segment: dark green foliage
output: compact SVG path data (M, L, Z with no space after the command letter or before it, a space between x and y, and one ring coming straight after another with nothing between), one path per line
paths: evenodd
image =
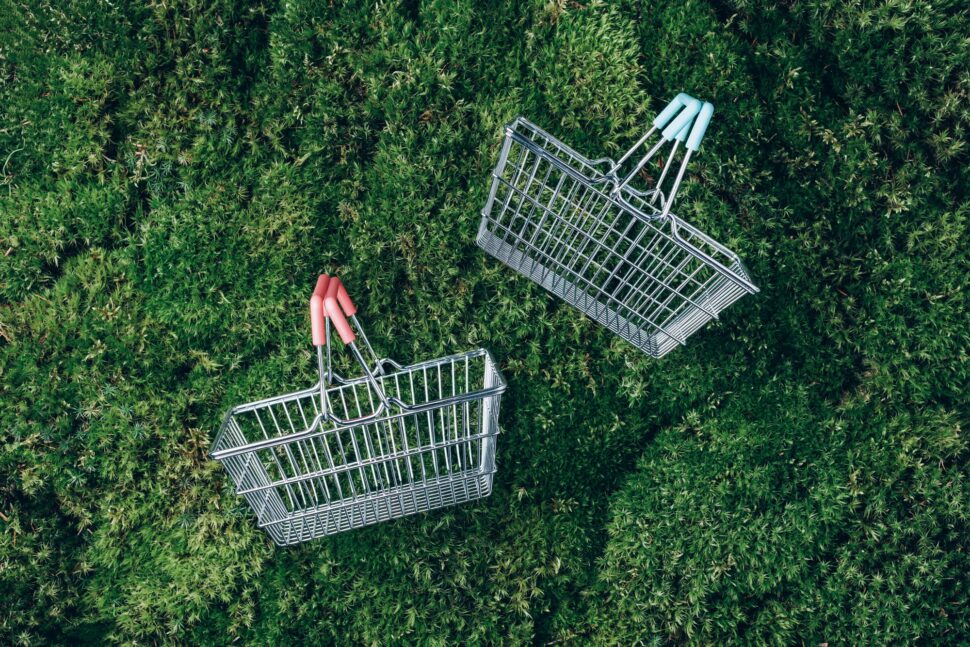
M870 393L856 392L840 404L815 410L818 393L776 382L769 387L732 395L720 411L691 411L682 424L660 434L640 461L637 473L613 500L610 540L604 559L591 622L604 642L630 643L639 638L695 642L794 643L853 642L860 636L887 643L950 643L970 630L970 616L965 609L967 558L964 549L969 530L968 448L955 415L937 407L902 414L873 404Z
M958 644L970 642L967 409L967 254L970 19L961 3L727 2L481 4L460 0L330 6L316 2L34 3L0 0L0 494L0 643L307 644L603 643ZM491 499L283 550L273 548L206 452L228 406L313 382L304 302L319 270L344 275L381 352L406 362L485 345L495 353L510 384L503 408L496 489ZM714 123L681 194L679 213L740 252L763 292L742 301L664 360L647 358L476 250L474 236L505 123L521 113L589 154L619 155L666 100L683 89L716 104Z

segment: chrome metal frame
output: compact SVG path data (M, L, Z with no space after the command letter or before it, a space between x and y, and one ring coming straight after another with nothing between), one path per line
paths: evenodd
M245 498L260 524L278 545L288 545L408 515L489 496L492 486L500 401L506 385L491 355L484 348L408 366L375 356L355 316L351 317L373 359L370 366L354 343L348 344L365 375L345 380L332 371L330 327L328 319L326 363L318 345L319 382L310 388L234 407L227 414L214 441L211 457L225 465L239 495Z
M739 256L670 212L692 150L686 149L671 188L662 189L679 149L675 138L657 183L646 191L630 186L653 156L669 141L662 139L650 148L631 171L620 173L621 166L658 131L654 127L616 163L609 159L590 160L521 116L508 126L479 229L476 243L491 255L574 306L644 352L658 359L686 341L688 337L743 295L758 292Z

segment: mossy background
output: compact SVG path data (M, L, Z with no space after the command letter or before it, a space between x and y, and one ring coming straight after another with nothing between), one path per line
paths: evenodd
M967 644L970 640L970 477L967 418L970 17L964 2L810 0L775 4L727 0L513 3L446 0L367 3L188 1L0 1L0 644L668 644ZM223 412L233 404L313 383L305 301L317 272L343 275L382 354L407 362L486 345L500 358L506 379L495 493L483 502L410 518L287 549L273 548L207 452ZM521 113L590 155L619 154L679 90L713 102L718 111L679 200L679 213L740 253L761 288L662 361L650 359L480 252L473 241L505 123Z

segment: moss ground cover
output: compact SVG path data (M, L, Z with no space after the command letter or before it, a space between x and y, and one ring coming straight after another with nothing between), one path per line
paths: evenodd
M0 644L363 644L548 643L959 644L970 642L970 450L967 445L967 251L970 16L961 2L847 2L478 3L462 0L331 5L315 2L0 2ZM283 550L273 549L206 451L228 406L314 381L304 304L317 271L345 276L380 352L408 362L484 345L499 357L510 387L504 401L495 493L487 500ZM662 361L648 358L478 251L473 239L504 124L521 113L585 152L615 155L637 138L654 112L682 89L716 104L715 118L679 199L679 213L740 253L761 288Z

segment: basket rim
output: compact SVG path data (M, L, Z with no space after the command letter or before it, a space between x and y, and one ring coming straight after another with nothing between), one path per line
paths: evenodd
M656 230L671 241L689 251L693 250L705 256L705 252L690 242L681 239L671 231L664 231L659 228L661 222L625 200L618 200L612 195L595 186L608 180L608 176L601 174L597 179L591 179L576 169L565 163L549 151L541 147L517 130L521 126L528 129L545 138L566 153L578 159L586 166L594 170L596 165L613 161L608 158L592 160L577 151L523 116L520 116L505 126L506 136L534 153L546 159L559 169L598 192L606 199L617 207L639 219ZM719 273L738 284L750 294L759 293L759 288L752 282L750 273L738 254L717 241L681 217L671 212L667 215L676 223L676 229L686 229L691 236L695 236L734 263L738 265L737 271L716 261L700 260ZM639 192L629 187L624 187L620 193L635 197ZM490 203L482 214L484 218L489 219ZM494 178L499 179L497 166Z
M497 382L494 386L470 391L461 396L462 400L473 401L500 396L507 389L507 383L490 351L484 347L465 352L454 354L401 367L400 372L408 372L434 366L453 364L462 359L484 357ZM302 432L288 434L264 440L251 442L241 446L210 450L208 457L218 461L259 450L357 426L354 422L325 429L320 429L323 417L319 412L308 427ZM319 381L312 386L296 391L266 398L235 406L228 410L210 447L217 448L226 433L231 422L237 414L260 409L279 403L314 395L319 393L320 385ZM436 409L446 405L442 403L455 398L451 396L426 402L409 411L401 411L383 416L381 420L395 420L402 417ZM345 388L367 383L368 377L361 376L341 382L338 388Z
M258 527L266 528L322 513L362 505L407 492L419 492L423 490L430 490L448 483L492 477L497 473L497 467L491 469L475 468L438 477L415 483L395 486L386 490L372 492L355 497L347 498L334 502L320 504L296 509L279 518L268 521L257 520ZM429 511L436 508L431 507L421 511ZM470 500L485 497L474 497Z

